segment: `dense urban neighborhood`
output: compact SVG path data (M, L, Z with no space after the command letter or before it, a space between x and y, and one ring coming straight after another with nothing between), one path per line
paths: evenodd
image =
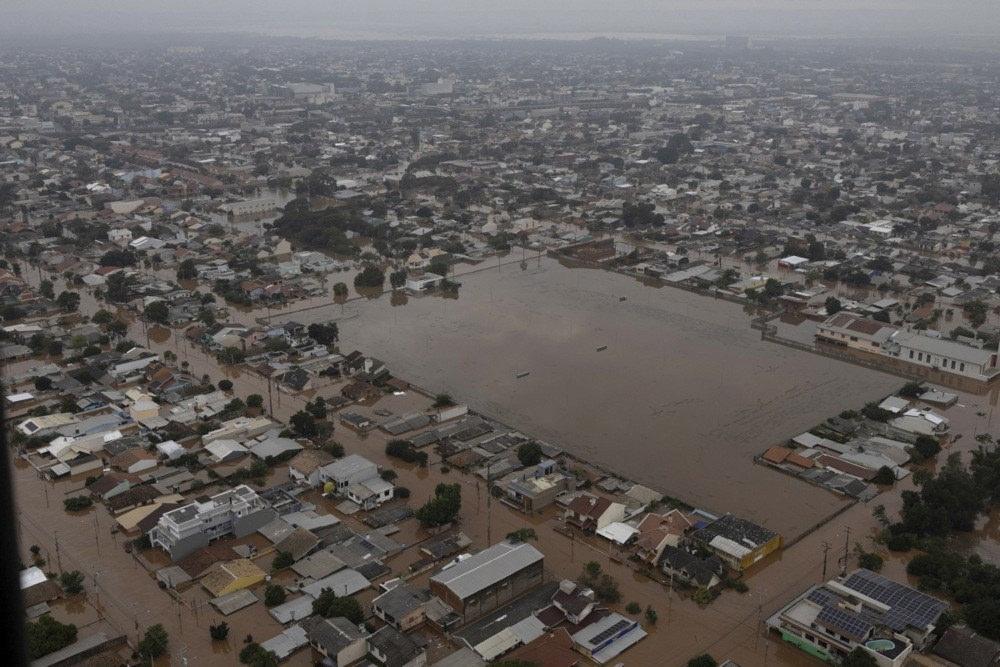
M190 664L571 667L578 665L797 665L989 667L1000 662L1000 429L991 423L1000 387L1000 71L994 51L831 40L541 40L354 42L224 35L126 40L118 46L0 45L0 360L29 659L36 665Z

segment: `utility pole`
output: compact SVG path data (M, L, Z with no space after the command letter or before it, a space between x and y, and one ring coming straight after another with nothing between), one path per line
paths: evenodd
M827 555L830 548L830 544L825 541L822 543L823 555L823 562L822 577L822 581L826 581L827 571Z
M492 467L493 461L487 464L487 483L486 487L487 499L487 545L492 545L492 518L491 503L492 495L491 491L492 473Z
M268 375L267 379L268 389L269 411L271 417L275 416L274 415L273 404L272 381L271 375Z
M63 570L61 563L60 549L58 537L58 533L57 530L54 534L55 549L56 553L57 567L60 572L64 571Z
M849 557L850 526L848 526L846 530L843 563L842 575L846 577L847 573Z

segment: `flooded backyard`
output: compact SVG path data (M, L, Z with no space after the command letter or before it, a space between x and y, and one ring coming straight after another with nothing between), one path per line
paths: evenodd
M842 501L833 495L754 464L752 456L832 415L887 394L903 383L899 378L760 341L741 306L675 289L648 287L628 277L596 270L566 268L551 259L526 265L508 264L463 276L459 299L426 297L361 301L292 315L303 322L339 319L343 350L357 348L385 360L393 372L434 392L448 392L475 408L573 453L671 495L714 511L738 511L792 537L836 510Z

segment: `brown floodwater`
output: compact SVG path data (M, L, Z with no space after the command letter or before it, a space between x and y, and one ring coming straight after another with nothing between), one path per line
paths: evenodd
M901 386L899 378L761 341L741 306L675 289L650 287L626 276L590 269L570 269L546 258L525 268L511 264L462 276L458 299L409 298L404 306L387 299L349 302L342 317L340 306L298 313L296 319L307 322L341 318L342 349L358 348L387 362L395 374L435 392L448 392L481 411L665 493L716 512L739 512L793 537L837 509L842 501L832 494L753 463L754 455L849 407L858 407Z

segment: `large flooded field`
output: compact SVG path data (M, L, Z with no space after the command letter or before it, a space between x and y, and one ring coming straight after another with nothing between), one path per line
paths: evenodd
M838 508L842 501L834 495L753 463L753 455L845 409L858 407L901 386L901 379L762 341L740 306L675 289L649 287L625 276L597 270L567 268L548 258L522 269L516 263L463 276L459 298L390 296L291 315L306 322L337 316L341 323L342 347L378 356L397 374L434 392L447 392L480 411L660 491L713 511L741 513L793 537Z

